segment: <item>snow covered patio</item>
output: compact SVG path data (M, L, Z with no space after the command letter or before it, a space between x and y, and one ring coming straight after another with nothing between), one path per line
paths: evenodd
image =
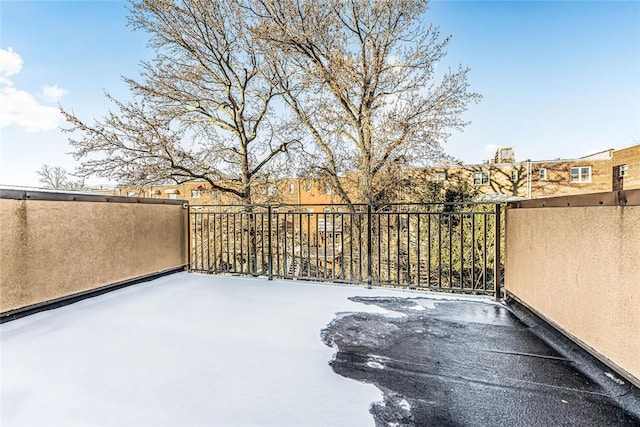
M615 395L626 386L617 378L605 387L578 369L576 361L566 359L532 333L503 305L489 299L286 281L179 273L6 323L1 326L2 381L0 398L2 426L294 426L449 425L503 424L507 425L592 424L635 425L639 418L616 404Z
M347 297L358 295L403 295L397 292L344 287L179 273L14 321L2 325L2 425L116 425L169 425L173 426L204 425L233 426L276 425L371 425L370 404L382 397L376 387L337 376L328 364L335 352L321 341L320 331L329 324L337 312L350 311L384 312L380 308L350 302Z

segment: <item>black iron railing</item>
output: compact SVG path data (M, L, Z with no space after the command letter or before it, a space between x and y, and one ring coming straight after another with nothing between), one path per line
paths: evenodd
M189 206L190 262L191 272L228 273L279 278L413 288L500 295L503 267L501 205L496 203L452 203L448 204L416 204L356 205L350 209L345 205L317 205Z

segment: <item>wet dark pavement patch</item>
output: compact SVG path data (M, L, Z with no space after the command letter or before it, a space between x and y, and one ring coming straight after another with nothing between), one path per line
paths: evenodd
M639 426L640 422L636 412L625 410L615 399L631 389L617 384L611 387L586 375L570 354L561 354L545 342L503 305L488 301L462 300L438 300L426 298L397 298L353 297L353 301L377 306L397 312L397 316L363 313L348 314L338 317L321 333L325 344L336 348L337 354L331 365L336 374L375 385L383 392L384 400L372 406L371 411L377 426L417 426L516 425L539 426L572 425L594 425Z

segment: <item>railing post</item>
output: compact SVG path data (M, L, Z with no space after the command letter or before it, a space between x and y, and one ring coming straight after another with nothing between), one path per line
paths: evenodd
M187 235L187 267L190 273L192 269L191 262L191 245L192 241L191 230L191 209L189 204L186 204L187 215L186 216L187 223L186 225L187 231L186 229Z
M494 247L495 251L494 258L494 286L495 298L498 302L501 298L501 273L500 275L501 264L501 208L500 204L495 204L495 240Z
M268 249L267 259L268 265L268 280L273 280L273 273L272 268L273 270L272 253L272 207L270 204L268 207L268 235L267 239Z
M370 203L367 206L367 285L370 290L372 287L372 207Z

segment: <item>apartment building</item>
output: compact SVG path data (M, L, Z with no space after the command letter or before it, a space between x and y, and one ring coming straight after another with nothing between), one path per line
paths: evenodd
M536 198L620 190L640 189L640 144L620 150L610 149L575 159L535 160L516 161L514 150L510 147L498 149L493 160L482 164L433 167L424 170L430 181L442 183L445 188L465 182L474 186L479 193L489 197L520 198Z
M612 158L612 180L612 190L623 190L640 189L640 144L620 150L614 150Z
M493 159L485 163L472 165L445 165L407 172L415 177L416 183L429 181L439 183L445 188L466 183L474 187L480 195L495 199L526 198L536 198L621 190L640 189L640 144L618 150L610 149L575 159L536 160L516 161L514 148L508 147L498 149ZM311 178L282 178L257 185L253 191L255 203L314 205L306 207L309 212L326 212L327 206L340 203L340 198L322 181ZM123 187L107 190L94 190L100 193L136 197L179 199L187 200L191 205L223 205L240 203L233 195L210 189L210 184L202 180L195 180L184 183L147 186L136 188Z
M319 180L307 178L283 178L269 182L257 184L253 190L255 204L281 204L314 205L319 206L309 206L309 210L320 212L324 209L322 205L340 204L340 198L335 195L331 188ZM180 199L187 200L190 205L231 205L241 203L238 199L231 194L213 190L208 182L201 180L194 180L179 184L148 185L137 187L118 187L102 189L92 189L91 191L96 193L122 196L173 199Z

